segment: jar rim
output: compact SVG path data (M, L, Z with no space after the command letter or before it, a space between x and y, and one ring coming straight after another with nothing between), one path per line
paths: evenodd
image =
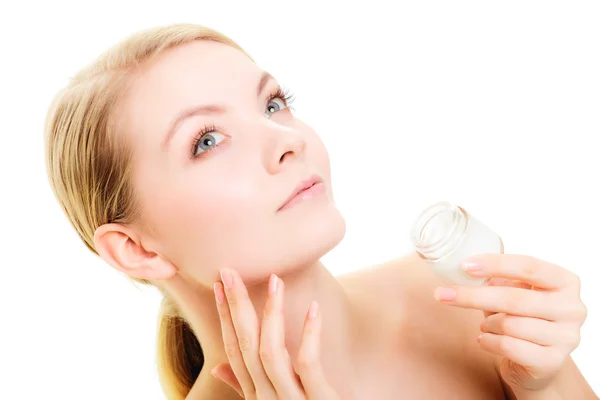
M445 201L441 201L433 204L425 208L414 221L411 231L411 240L416 248L420 251L428 253L437 251L450 242L452 238L456 233L459 228L461 217L465 215L463 210L459 206ZM422 235L425 228L433 219L443 212L452 212L452 224L447 230L446 234L432 243L422 243Z

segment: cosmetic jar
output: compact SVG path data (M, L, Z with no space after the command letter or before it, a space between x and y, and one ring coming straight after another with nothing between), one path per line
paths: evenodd
M464 209L454 204L446 202L438 202L426 208L421 212L413 225L411 232L411 240L419 257L444 281L449 284L454 284L475 286L486 284L489 278L472 277L463 270L461 263L468 258L477 254L504 253L502 240L499 235L471 215Z

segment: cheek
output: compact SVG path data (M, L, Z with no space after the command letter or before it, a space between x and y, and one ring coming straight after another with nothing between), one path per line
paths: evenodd
M222 232L226 229L234 228L244 224L244 221L256 218L255 213L259 200L258 189L251 184L251 180L233 176L229 178L219 174L219 179L209 180L204 178L199 180L202 184L182 189L173 199L174 208L179 215L177 219L184 228L187 223L195 221L199 227L194 226L186 228L194 230Z
M217 266L221 264L233 248L240 245L240 241L247 237L259 219L264 218L258 211L262 210L258 188L250 180L238 175L219 174L218 178L203 177L192 180L199 184L174 187L164 190L168 195L161 196L156 202L161 204L153 215L153 219L160 221L161 235L164 243L168 243L169 253L177 257L172 260L186 269L209 265Z

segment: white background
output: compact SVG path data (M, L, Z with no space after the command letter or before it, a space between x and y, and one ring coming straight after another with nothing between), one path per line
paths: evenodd
M582 297L590 310L581 345L572 355L596 391L600 394L600 377L597 366L600 355L600 292L596 287L599 277L600 197L598 193L600 113L600 9L599 2L509 1L369 2L349 7L348 2L246 1L238 4L224 1L152 2L144 1L54 1L36 4L15 2L0 9L2 51L0 68L1 188L1 264L0 399L163 399L155 370L155 332L159 297L153 289L138 290L84 247L53 198L45 176L42 134L43 119L52 96L77 70L114 42L139 29L172 22L191 22L208 25L234 38L265 69L296 94L296 114L321 134L331 154L334 193L349 226L344 241L323 259L336 275L410 252L409 231L414 217L425 205L440 200L455 201L503 236L507 252L530 254L573 270L583 279Z

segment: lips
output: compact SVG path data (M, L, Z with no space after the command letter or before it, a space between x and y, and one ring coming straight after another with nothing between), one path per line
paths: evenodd
M322 183L322 179L316 174L310 177L310 178L300 182L294 189L292 192L281 206L278 211L285 207L287 204L299 194L305 191L315 185L315 184Z

